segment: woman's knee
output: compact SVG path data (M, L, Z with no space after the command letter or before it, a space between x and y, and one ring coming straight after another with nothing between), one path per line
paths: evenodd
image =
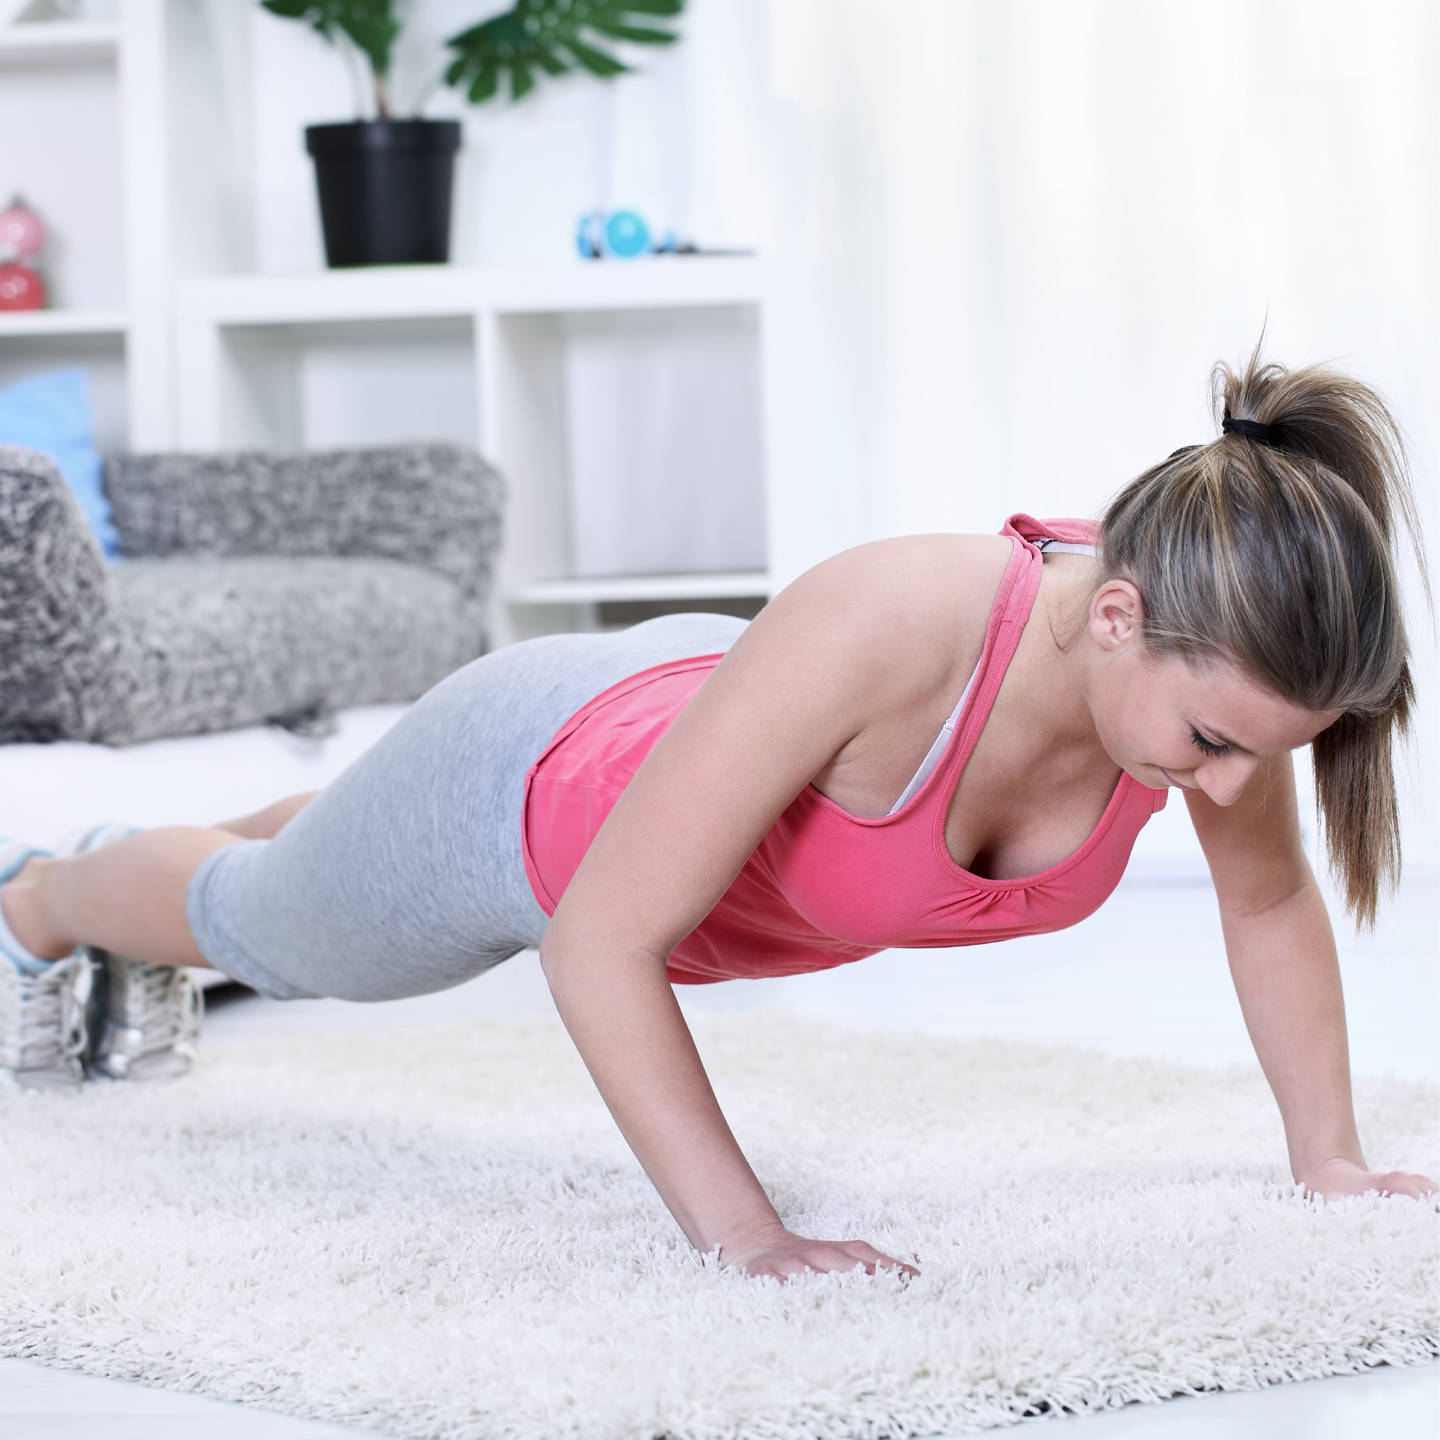
M252 814L223 822L214 827L244 839L272 839L297 814L316 798L318 790L290 796Z

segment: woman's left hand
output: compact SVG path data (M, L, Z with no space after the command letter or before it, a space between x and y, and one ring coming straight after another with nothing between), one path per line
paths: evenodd
M1330 1200L1377 1191L1383 1195L1401 1195L1419 1199L1440 1194L1440 1186L1426 1177L1402 1172L1371 1172L1349 1160L1333 1159L1318 1166L1300 1178L1308 1193Z

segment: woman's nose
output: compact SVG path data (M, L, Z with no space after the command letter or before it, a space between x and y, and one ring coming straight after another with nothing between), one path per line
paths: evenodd
M1234 755L1207 760L1195 772L1197 782L1205 793L1219 806L1228 806L1237 800L1260 763L1258 758L1251 756Z

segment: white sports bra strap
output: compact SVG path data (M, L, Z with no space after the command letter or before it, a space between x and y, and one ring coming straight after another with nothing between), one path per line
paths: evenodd
M945 753L956 724L979 670L978 664L967 682L959 702L944 725L921 765L899 798L888 813L893 815L905 806L926 782Z
M923 762L889 813L893 815L903 808L926 782L938 764L948 746L950 739L979 669L978 665L966 685L959 702L944 725ZM1052 537L1043 537L1033 543L1043 554L1054 553L1079 554L1094 557L1098 548L1088 544L1064 542Z
M1059 553L1078 554L1092 557L1097 554L1097 546L1079 543L1063 542L1052 537L1043 537L1033 543L1044 554Z

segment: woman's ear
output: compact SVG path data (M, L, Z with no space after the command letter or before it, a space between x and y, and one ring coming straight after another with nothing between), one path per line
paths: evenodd
M1142 635L1143 605L1137 588L1127 580L1115 577L1102 585L1092 598L1089 614L1089 633L1096 644L1106 651L1117 652L1133 643L1139 643Z

